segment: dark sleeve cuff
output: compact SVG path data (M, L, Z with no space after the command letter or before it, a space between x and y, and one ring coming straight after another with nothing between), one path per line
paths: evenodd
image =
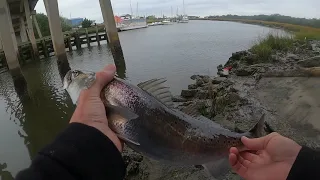
M302 147L296 159L294 164L291 169L289 174L287 180L292 180L311 179L320 179L319 166L320 168L320 153L307 147Z
M52 144L44 148L40 153L40 154L48 157L56 161L75 177L78 179L96 179L100 180L112 179L117 180L124 179L125 173L125 165L120 153L111 140L98 130L92 127L77 123L73 123L68 126L66 130L60 134Z

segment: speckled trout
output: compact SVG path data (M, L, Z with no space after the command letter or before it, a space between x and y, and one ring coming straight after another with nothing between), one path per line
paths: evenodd
M154 79L135 85L116 77L112 81L105 86L101 93L101 98L107 110L107 116L110 128L132 149L144 155L153 159L173 164L184 165L203 165L212 176L216 177L222 175L224 171L229 169L227 160L230 147L237 147L241 150L245 150L240 139L242 136L253 137L261 137L264 131L264 115L250 131L243 133L236 133L224 128L220 125L202 116L195 115L191 115L173 108L172 97L168 87L164 87L165 79ZM76 70L68 72L64 79L64 87L76 105L81 90L86 89L91 87L95 80L95 73L86 73Z

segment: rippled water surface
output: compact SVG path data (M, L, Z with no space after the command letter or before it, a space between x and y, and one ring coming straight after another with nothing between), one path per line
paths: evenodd
M173 94L179 94L182 89L192 82L189 77L194 74L215 75L217 65L225 63L233 52L248 49L259 36L263 36L274 30L264 27L228 22L192 21L188 24L178 24L167 26L160 26L119 33L125 57L125 63L119 68L118 75L135 84L152 78L163 77L168 78L168 84L172 90ZM69 97L63 89L58 73L55 56L38 62L34 62L23 67L23 71L28 83L28 91L30 98L20 97L16 94L10 74L6 72L0 75L0 165L2 179L10 179L11 175L15 176L17 172L28 166L37 151L49 142L62 130L66 127L74 109ZM72 68L93 71L99 70L105 65L114 61L106 44L102 43L101 47L94 46L80 50L68 53L68 58Z

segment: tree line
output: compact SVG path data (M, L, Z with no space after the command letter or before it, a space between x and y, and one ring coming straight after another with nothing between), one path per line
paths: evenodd
M278 14L268 15L263 15L245 16L234 15L228 14L230 15L214 16L209 16L206 18L212 18L231 19L236 19L255 20L268 21L275 22L292 24L297 25L307 26L316 28L320 28L320 19L315 18L311 19L304 18L300 18L288 16Z
M37 13L36 16L36 18L38 22L40 30L43 36L49 36L51 35L50 31L48 18L47 15L46 15L42 13ZM69 19L68 19L64 17L60 16L61 25L62 27L62 31L64 32L72 30L72 25ZM93 22L93 21L86 18L85 18L83 22L82 21L82 26L83 28L87 28L91 26ZM40 38L36 30L35 33L35 34L37 38Z

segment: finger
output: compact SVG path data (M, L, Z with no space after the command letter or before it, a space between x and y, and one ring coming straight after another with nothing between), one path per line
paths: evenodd
M243 165L238 161L238 157L234 154L230 154L229 156L229 160L232 168L233 170L234 171L240 175L240 176L244 177L246 172L247 172L247 167L246 167Z
M230 153L232 153L238 155L239 153L238 149L234 147L230 148Z
M245 159L240 155L238 156L238 160L244 167L248 168L251 163L251 162Z
M246 152L241 152L240 155L242 157L244 157L242 158L251 162L255 162L253 161L260 156L257 155L252 153Z
M116 71L116 68L114 64L106 66L101 72L96 73L96 81L92 87L92 91L98 94L99 94L105 85L113 79Z
M268 143L273 137L279 135L276 133L272 133L267 136L259 138L251 139L250 139L246 137L242 137L241 140L246 147L250 150L261 150L265 149L265 148Z
M236 165L237 161L238 161L237 156L236 154L230 153L229 156L229 162L232 167Z

